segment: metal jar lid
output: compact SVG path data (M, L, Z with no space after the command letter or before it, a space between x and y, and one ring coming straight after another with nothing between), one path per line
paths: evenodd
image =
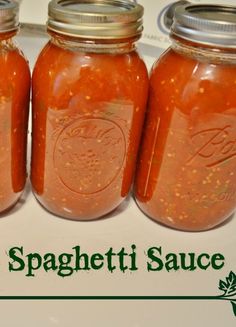
M211 46L216 46L230 48L236 48L236 7L220 5L195 5L189 4L187 5L177 7L175 12L174 21L171 30L171 34L180 38L194 42Z
M19 23L19 4L15 2L8 0L0 0L0 33L3 33L13 31L18 29Z
M52 0L49 4L49 16L47 25L49 31L53 31L62 34L70 36L91 39L107 39L107 40L128 38L131 37L140 36L143 29L143 23L142 19L143 15L143 7L129 0Z

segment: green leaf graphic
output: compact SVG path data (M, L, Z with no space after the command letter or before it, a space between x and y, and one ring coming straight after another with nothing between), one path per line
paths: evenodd
M231 303L233 307L233 311L235 316L236 316L236 302L231 301Z
M219 280L219 289L225 293L219 297L223 300L230 301L231 305L232 303L233 311L236 318L236 275L235 273L231 271L228 277L226 277L226 281Z
M221 280L220 281L219 286L220 287L218 288L226 293L228 288L227 284Z
M235 273L231 271L229 275L226 279L226 283L225 281L220 280L219 285L219 289L224 292L224 297L231 296L232 296L236 295L236 275Z

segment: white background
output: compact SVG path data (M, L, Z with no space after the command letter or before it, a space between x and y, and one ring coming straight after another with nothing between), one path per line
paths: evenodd
M108 218L100 221L86 223L63 220L48 214L35 200L28 185L22 200L13 210L0 220L0 296L9 295L158 295L196 295L205 296L222 294L218 289L219 280L225 278L231 270L236 271L236 255L235 251L236 241L236 221L235 217L219 228L203 233L187 233L175 231L159 225L150 220L140 212L131 197ZM27 327L50 327L55 326L66 327L83 326L114 327L118 326L133 327L159 326L166 327L173 325L177 327L222 326L231 327L235 326L236 322L230 303L212 301L170 301L136 302L128 301L120 302L70 301L66 302L26 301L2 301L0 305L1 319L1 326L8 327L22 326ZM124 246L128 251L132 244L136 244L139 270L133 273L122 273L118 271L111 274L105 269L100 271L87 273L79 272L71 277L62 279L54 273L46 273L42 270L36 273L36 277L32 278L25 277L25 272L15 272L9 273L7 252L14 246L23 246L26 254L33 252L37 252L43 255L48 252L58 253L71 252L73 246L80 245L83 251L89 253L99 252L104 253L111 247L117 252ZM225 255L226 261L225 267L219 271L205 271L185 272L158 272L148 273L146 269L147 258L144 253L151 246L162 246L164 255L170 252L195 252L199 254L203 252L211 254L220 252ZM18 37L18 42L29 59L32 68L36 57L46 40L35 37ZM153 47L142 42L139 47L149 68L163 49ZM35 9L30 11L30 15L38 11Z

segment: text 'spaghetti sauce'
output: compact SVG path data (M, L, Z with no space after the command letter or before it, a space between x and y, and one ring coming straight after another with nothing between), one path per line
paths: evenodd
M27 140L28 118L28 113L30 90L30 72L28 64L21 52L14 43L13 38L16 34L19 26L18 19L18 15L19 7L17 3L2 0L0 3L0 211L1 213L10 208L15 204L20 197L24 188L26 180L26 154Z
M145 65L136 51L134 43L141 36L143 7L130 2L117 1L113 3L104 1L103 6L94 1L68 1L52 1L49 5L49 14L48 29L51 39L39 56L33 74L33 125L32 170L31 177L34 193L41 204L52 213L67 218L78 220L86 220L99 218L116 208L128 194L132 180L136 158L144 116L148 86L148 77ZM86 30L82 27L86 21Z
M155 220L173 228L191 231L207 230L221 223L234 212L236 205L236 41L235 37L236 27L236 8L229 8L221 6L188 5L177 8L174 23L172 29L172 47L163 54L159 61L154 64L151 76L149 105L145 130L136 177L135 194L137 202L142 211Z

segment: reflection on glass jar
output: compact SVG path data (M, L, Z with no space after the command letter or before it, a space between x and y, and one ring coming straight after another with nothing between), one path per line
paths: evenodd
M236 96L236 46L234 34L236 30L235 16L236 8L210 5L189 5L177 8L171 35L173 44L152 68L149 107L144 136L136 178L135 193L137 202L142 211L152 218L173 228L191 231L198 231L212 228L225 220L234 212L236 205Z
M39 56L33 73L33 146L31 179L35 195L42 205L51 212L62 217L79 220L86 220L99 218L116 208L128 194L132 180L143 121L147 96L148 78L146 67L135 48L135 42L140 36L142 29L141 17L143 13L142 7L131 2L118 1L113 4L104 2L103 7L94 2L63 1L51 1L49 9L48 31L52 37ZM86 20L86 31L82 26ZM63 9L63 23L60 14Z
M0 67L1 71L0 78L0 212L4 212L15 204L21 195L25 185L26 179L26 150L27 140L28 114L30 87L30 71L26 60L15 44L13 38L16 34L19 26L18 17L19 8L17 3L2 0L0 3L0 14L1 18L0 27Z

